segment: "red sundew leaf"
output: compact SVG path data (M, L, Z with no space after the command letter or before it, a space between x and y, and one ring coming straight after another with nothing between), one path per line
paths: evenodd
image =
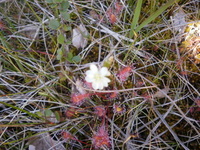
M121 105L117 103L116 103L113 105L113 109L114 113L118 114L122 114L126 112L125 106L123 105Z
M74 137L71 135L72 134L66 131L63 131L62 134L62 138L66 140L74 140Z
M106 114L106 110L104 106L97 106L93 109L95 109L95 112L94 113L99 117L104 117Z
M109 16L110 23L112 24L116 23L117 19L116 15L112 14Z
M122 12L123 7L122 3L118 2L116 2L115 5L115 13L116 15L120 14L121 10Z
M133 69L133 67L128 66L123 68L117 73L117 76L121 82L123 82L127 80L127 79L130 75Z
M105 147L109 147L111 146L110 142L111 143L109 138L108 131L106 129L105 125L102 125L97 132L92 138L92 142L95 148L97 149Z
M109 100L113 100L117 98L119 94L117 91L116 91L109 93L107 97Z
M76 116L78 112L78 109L74 108L75 107L71 107L67 109L65 113L65 114L67 118L71 118Z
M108 19L112 25L113 24L116 23L117 19L116 15L113 13L113 9L111 8L110 7L107 11L107 15Z
M72 94L71 98L71 102L75 105L79 106L83 104L85 100L91 96L91 94L89 93L82 94L76 93L77 94Z

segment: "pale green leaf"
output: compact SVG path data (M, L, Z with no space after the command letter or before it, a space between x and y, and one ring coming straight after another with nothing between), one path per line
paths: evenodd
M57 38L58 43L60 44L64 44L65 40L65 38L63 34L59 34Z
M68 1L63 1L60 5L60 11L64 11L68 10L69 6L70 6Z
M44 112L44 114L46 117L50 117L53 113L50 109L46 109Z
M73 58L73 54L70 52L68 52L67 57L67 58L71 60Z
M57 60L61 60L63 56L63 50L61 48L57 50L57 54L56 58Z
M67 21L72 21L70 17L70 13L69 15L68 11L64 11L60 13L63 19Z
M59 21L56 19L52 19L51 21L50 19L49 26L50 28L54 29L58 29L60 25Z
M81 57L78 55L76 57L75 55L72 59L73 62L77 63L81 61Z
M71 31L72 30L71 26L67 25L64 25L62 26L64 31Z

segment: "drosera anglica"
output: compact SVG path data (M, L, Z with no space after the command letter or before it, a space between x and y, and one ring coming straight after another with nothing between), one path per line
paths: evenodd
M68 118L74 118L78 113L78 109L74 107L70 107L66 109L68 110L65 111L65 116Z
M90 98L91 94L92 93L79 94L81 93L75 93L71 95L71 100L72 104L77 105L75 106L79 106L83 104L87 98Z
M99 117L105 117L106 113L106 111L105 107L100 105L101 106L98 106L94 107L95 111L94 113Z
M72 135L72 134L67 131L63 131L62 134L62 138L65 140L74 140L75 139Z
M118 79L122 82L126 81L133 71L134 68L136 68L131 66L127 66L119 70L119 72L117 74Z
M117 97L118 99L119 94L120 93L116 91L118 90L114 91L110 93L107 94L107 99L112 100L116 99Z
M118 15L120 14L124 7L121 2L118 1L114 3L116 4L114 5L115 9L115 14Z
M106 129L105 125L103 125L99 127L98 131L94 134L92 138L92 142L96 150L97 149L104 148L106 149L110 147L111 146L111 142L109 137L108 132Z
M73 140L84 144L87 145L88 145L88 144L84 142L77 139L77 138L67 131L62 131L61 136L62 134L62 137L64 140L69 142Z
M91 82L87 82L85 79L83 82L84 89L85 88L94 90L92 86L92 83Z
M112 8L109 8L106 13L108 19L111 24L113 24L117 22L117 18L116 13L115 15Z
M126 111L125 106L121 104L117 103L114 103L113 108L114 113L120 115L125 113Z

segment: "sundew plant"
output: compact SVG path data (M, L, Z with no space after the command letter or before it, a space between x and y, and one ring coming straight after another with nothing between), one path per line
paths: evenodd
M199 0L0 0L0 150L132 150L175 150L179 149L190 150L200 149L200 35L200 25Z

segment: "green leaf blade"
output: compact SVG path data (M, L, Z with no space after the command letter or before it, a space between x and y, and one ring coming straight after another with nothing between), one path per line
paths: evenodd
M142 28L148 24L156 18L162 13L169 7L173 5L173 4L178 2L181 0L172 0L168 1L165 5L162 6L156 11L141 23L135 30L135 32L139 32Z
M142 2L144 2L142 0L138 0L137 2L137 6L136 6L133 19L131 24L131 28L130 32L129 37L132 38L134 34L134 31L138 23L139 18L142 6Z

